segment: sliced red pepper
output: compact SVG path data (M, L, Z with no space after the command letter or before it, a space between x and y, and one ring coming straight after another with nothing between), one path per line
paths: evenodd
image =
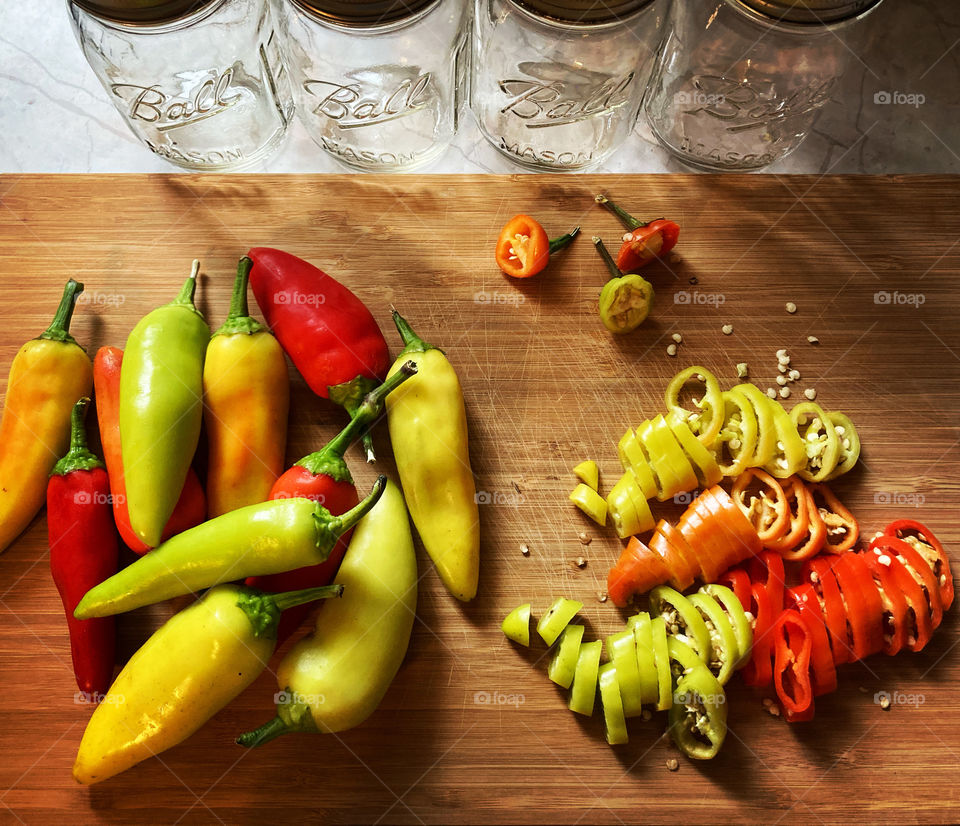
M751 581L746 571L740 568L731 568L722 574L716 581L720 584L725 585L732 590L743 607L749 607L751 600Z
M808 581L786 591L786 606L798 611L808 626L811 637L810 673L814 697L830 693L837 689L837 674L827 628L825 622L820 601L813 584Z
M771 604L767 590L754 582L751 587L750 611L755 619L751 660L742 671L744 684L761 687L769 684L772 678L773 630L777 615Z
M579 227L556 239L550 240L541 224L527 214L517 214L501 230L496 246L496 264L507 275L518 278L526 278L536 275L544 270L549 262L550 256L568 244L579 232Z
M676 245L681 227L675 222L662 218L647 222L641 222L604 196L598 195L595 200L618 217L628 231L624 234L622 244L617 257L617 267L623 272L631 272L657 258L662 258Z
M896 555L905 566L924 591L929 608L929 613L932 631L938 628L942 620L943 607L940 596L939 582L924 557L911 545L905 541L894 536L881 535L871 540L870 549L880 547L885 553Z
M644 593L656 586L666 583L671 578L671 573L661 556L653 551L636 537L632 537L617 562L608 572L607 593L617 607L624 607L634 595Z
M812 647L812 634L806 622L798 611L790 609L781 613L773 630L775 661L773 676L776 691L788 723L813 718L813 692L810 675L810 663Z
M879 560L880 555L872 552L867 552L859 555L870 570L872 574L883 604L884 642L883 652L888 655L895 655L906 646L910 633L908 616L910 608L907 598L898 586L889 564L882 564Z
M836 554L842 554L855 546L859 536L859 526L857 521L850 511L841 503L827 486L823 484L813 484L808 487L814 504L826 526L826 534L822 550ZM818 507L817 502L817 495L823 498L825 507Z
M847 617L850 625L855 659L860 660L883 650L882 602L873 580L872 574L858 554L849 553L840 555L830 570L836 578L846 609Z
M761 468L750 468L738 477L733 486L731 494L734 501L755 528L763 544L785 535L788 529L790 520L790 510L786 495L779 481ZM751 496L749 502L746 501L747 492L754 478L762 486L769 488L773 494L773 501L762 492Z
M906 623L907 627L906 647L913 652L921 650L930 641L934 629L932 621L929 601L922 586L918 580L892 551L872 545L864 555L875 557L880 565L889 572L896 590L904 596L908 606Z
M851 645L847 614L837 581L830 569L836 560L831 557L814 557L808 561L804 567L804 573L814 585L821 599L823 615L829 632L835 666L855 660Z
M917 521L906 519L899 519L890 524L882 531L886 535L895 536L913 545L928 562L938 582L941 601L944 610L949 610L954 598L954 585L948 558L942 545L929 528Z
M770 551L764 551L747 561L747 571L753 583L762 585L767 590L773 610L778 612L784 609L784 593L786 577L782 558L777 553Z

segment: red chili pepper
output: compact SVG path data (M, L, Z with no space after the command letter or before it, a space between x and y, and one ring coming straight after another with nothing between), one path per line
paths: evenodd
M793 722L812 719L814 710L813 693L810 676L810 663L812 647L812 634L806 622L798 611L789 609L780 614L773 631L775 658L774 675L774 686L788 722Z
M837 498L825 484L810 484L808 489L812 499L811 513L816 510L825 524L826 531L823 547L825 551L835 554L842 554L855 546L859 536L859 524L851 513ZM824 507L819 507L816 500L819 495L824 501ZM832 541L836 536L837 542Z
M929 528L917 521L906 519L900 519L888 525L882 532L886 535L895 536L911 544L928 562L938 582L941 601L944 610L949 610L954 598L954 585L948 558L940 542Z
M93 363L93 370L100 437L110 483L110 499L113 505L113 517L124 544L136 553L142 555L151 549L134 533L129 521L122 457L119 421L119 389L123 351L115 347L103 347L98 350ZM192 467L188 473L178 501L162 535L164 541L172 536L200 524L206 517L206 499L204 489Z
M910 635L909 628L908 615L911 607L905 594L901 591L889 564L884 564L879 561L880 554L868 551L860 555L872 574L883 605L884 641L883 652L888 655L895 655L906 646Z
M731 568L718 578L717 582L730 588L742 606L748 606L751 600L751 582L747 572L739 568Z
M915 652L921 650L931 639L934 628L932 622L929 602L920 583L894 553L881 547L872 546L863 556L875 558L881 567L890 573L893 587L902 594L907 603L906 628L906 645L908 649Z
M928 564L921 554L911 545L905 541L894 536L881 535L874 538L869 545L870 549L879 548L885 553L897 557L905 566L924 591L929 610L931 629L935 630L940 624L942 620L943 606L940 595L939 582Z
M812 583L803 583L786 591L786 606L798 611L806 623L811 636L810 671L814 697L835 691L837 687L837 674L827 628L825 622L820 601Z
M580 227L575 227L572 231L554 239L549 239L542 225L530 216L523 214L513 216L502 229L498 238L495 256L498 267L507 275L518 278L526 278L536 275L545 269L549 262L550 256L569 244L580 231Z
M377 323L364 303L346 287L310 263L283 251L269 248L253 248L247 255L255 262L250 274L250 286L269 326L313 392L342 406L352 415L368 393L385 378L391 363L387 344ZM370 434L364 434L364 442L370 462L373 458Z
M747 563L747 571L752 582L763 586L767 590L773 610L778 612L784 609L784 594L786 577L782 558L776 553L772 551L764 551L756 556L749 559Z
M74 619L74 610L85 593L118 571L118 542L110 505L110 485L104 465L87 447L84 425L85 413L90 400L84 397L73 408L71 419L71 438L69 452L54 465L47 487L47 514L51 572L65 610L70 638L73 665L78 687L89 701L96 701L107 692L113 677L115 646L115 617L80 620Z
M851 662L855 659L848 632L846 611L836 579L833 575L831 569L836 560L832 557L815 557L807 562L804 567L804 573L814 585L821 599L823 615L829 632L835 665Z
M855 553L840 554L831 569L837 581L845 605L852 636L854 656L857 660L861 660L875 653L879 653L883 648L882 603L871 573L859 555Z
M348 425L322 449L303 458L278 478L270 491L270 500L298 497L308 498L321 504L334 516L342 515L360 503L360 498L343 455L355 439L368 429L383 412L383 401L390 392L417 372L416 364L409 360L382 384L366 396ZM342 534L324 563L275 574L248 578L245 584L266 592L279 593L329 584L338 570L352 534L352 529ZM278 645L291 635L304 621L314 606L310 603L292 607L283 613L278 629Z
M769 684L772 678L773 632L778 612L772 607L768 592L763 586L753 583L751 589L750 611L755 618L753 644L750 661L742 671L744 684L761 687Z
M679 236L680 228L676 222L661 218L648 222L642 222L635 218L603 195L597 195L595 200L618 217L628 231L624 236L616 261L617 267L624 273L632 272L648 263L655 258L661 258L671 251L676 244Z

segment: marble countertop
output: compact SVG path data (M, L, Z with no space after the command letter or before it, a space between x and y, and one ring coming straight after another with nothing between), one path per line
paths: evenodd
M886 0L870 19L871 40L858 54L810 136L798 150L766 171L779 173L960 173L960 4L952 0ZM63 0L5 1L0 15L0 173L168 172L177 170L146 150L129 133L86 63L72 33ZM441 173L508 173L522 171L485 143L468 116L452 148L426 171ZM631 138L596 171L618 173L688 171L655 142L642 119ZM344 172L342 168L314 145L298 122L294 123L283 147L255 170L277 172ZM876 104L874 94L885 91L912 95L919 105Z

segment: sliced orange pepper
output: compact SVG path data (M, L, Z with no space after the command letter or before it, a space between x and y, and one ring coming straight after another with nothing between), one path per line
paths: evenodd
M790 522L790 507L785 493L779 481L761 468L750 468L738 477L733 486L731 494L734 501L757 531L761 541L765 543L783 536L788 530ZM771 490L774 496L772 501L761 492L757 495L751 496L749 503L745 501L748 488L754 479Z
M842 554L855 546L859 536L859 524L850 511L841 503L827 486L821 483L808 486L815 506L826 527L826 534L822 550L835 554ZM821 507L817 505L817 496L822 497L825 506ZM832 537L837 535L841 538L836 542L831 542Z

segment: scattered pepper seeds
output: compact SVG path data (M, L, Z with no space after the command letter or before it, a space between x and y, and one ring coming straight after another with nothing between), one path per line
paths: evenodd
M578 537L580 543L584 545L589 545L593 539L585 532L581 532Z
M598 593L598 600L600 603L604 603L607 601L608 597L606 593L600 592L602 593Z
M811 401L815 400L817 396L817 391L813 388L808 388L804 390L804 394L805 398Z
M747 379L749 374L747 362L740 362L742 363L737 363L736 368L738 378L743 379Z
M677 344L673 343L668 345L666 349L668 356L674 357L677 353Z
M889 710L891 706L891 701L889 695L885 692L880 698L879 702L881 709L885 710Z
M585 568L587 564L587 560L583 557L579 557L575 560L575 564L577 568L581 569Z
M521 554L524 556L530 556L530 548L526 543L522 543L520 547Z
M785 308L788 313L793 314L797 312L797 305L793 302L786 302Z
M679 767L679 761L675 758L669 758L666 762L666 766L669 771L674 772L678 771Z
M673 341L677 343L681 343L682 341L682 335L679 333L673 333L672 336Z
M789 387L782 387L779 392L779 397L785 399L790 397L791 392Z
M817 336L809 335L811 336L807 336L807 340L809 343L814 345L819 344L819 340Z
M733 325L729 324L722 325L721 332L725 335L731 335L734 330Z
M774 399L777 397L777 393L776 389L772 387L767 387L766 394L769 398Z

